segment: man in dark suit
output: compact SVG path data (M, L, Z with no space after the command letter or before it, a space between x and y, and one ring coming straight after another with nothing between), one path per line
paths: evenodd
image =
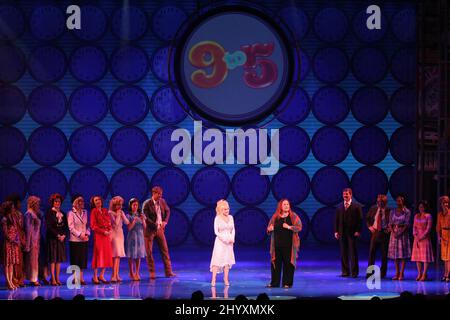
M377 204L371 207L368 212L366 218L367 227L368 227L372 234L370 244L368 266L375 265L376 252L379 247L381 251L382 266L381 264L381 277L385 279L387 272L389 237L389 232L388 228L389 224L390 210L387 206L387 196L382 194L377 196ZM366 275L370 277L370 274Z
M350 270L349 259L351 266L351 275L354 279L358 276L359 272L357 248L357 239L361 236L362 222L362 209L360 205L352 201L352 191L349 187L343 190L343 196L344 202L336 208L335 227L335 238L340 242L341 260L342 272L341 276L346 277L350 276Z
M152 253L153 247L153 240L156 239L159 248L163 259L166 277L172 277L176 276L172 271L171 263L167 243L164 232L170 216L170 209L165 201L162 197L163 191L161 187L157 186L152 188L152 197L144 202L143 207L143 213L146 218L146 224L147 226L144 232L145 245L147 258L146 257L151 279L156 279L154 258Z

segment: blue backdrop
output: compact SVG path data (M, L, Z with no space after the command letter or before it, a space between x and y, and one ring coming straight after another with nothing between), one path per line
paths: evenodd
M264 242L266 224L280 198L288 197L300 215L305 227L301 237L310 241L332 242L333 207L340 201L342 187L353 186L355 199L367 207L374 202L378 193L388 193L390 204L394 205L393 196L401 193L414 203L414 183L416 99L416 61L415 8L411 2L382 2L382 30L370 31L366 28L366 7L371 3L363 1L316 1L258 2L269 9L275 19L287 24L298 41L301 52L300 82L284 111L268 124L267 129L280 129L280 170L275 176L261 176L255 167L243 165L173 165L170 160L170 134L177 126L193 132L193 121L178 104L170 88L167 61L173 38L186 19L198 10L199 1L124 1L131 6L123 8L119 1L93 1L82 6L82 30L72 31L67 30L65 10L70 1L39 1L4 2L0 6L0 198L17 191L24 197L34 193L46 201L51 193L58 192L65 196L64 209L70 209L70 195L80 192L87 197L100 193L108 201L113 196L146 198L154 184L163 185L165 196L172 208L172 219L167 231L170 246L194 243L211 244L213 237L214 204L220 198L227 198L235 216L238 244L254 245Z

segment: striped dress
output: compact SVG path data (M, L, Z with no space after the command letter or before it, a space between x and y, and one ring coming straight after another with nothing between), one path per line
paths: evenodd
M414 219L413 232L414 238L411 261L420 262L434 262L434 257L430 234L432 227L432 216L426 212L422 218L418 213Z
M410 219L411 213L406 207L403 211L392 210L390 216L390 222L391 232L389 244L388 257L391 259L407 259L411 257L411 250L409 234ZM402 225L406 226L406 230L400 235L396 235L397 228Z

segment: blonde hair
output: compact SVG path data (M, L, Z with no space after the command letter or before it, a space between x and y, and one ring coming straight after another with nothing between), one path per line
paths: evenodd
M220 214L220 209L224 204L225 206L225 204L229 206L228 202L226 200L222 199L221 198L218 202L217 200L216 207L216 215L220 215L221 213Z
M28 200L27 201L27 206L33 210L34 210L37 214L39 210L40 198L36 196L29 196Z
M442 205L444 201L449 202L450 202L450 198L447 196L441 196L439 199L439 211L443 210L442 209Z
M114 206L121 203L122 204L124 203L124 199L123 198L119 196L117 196L113 197L110 201L109 205L109 209L110 211L114 211Z

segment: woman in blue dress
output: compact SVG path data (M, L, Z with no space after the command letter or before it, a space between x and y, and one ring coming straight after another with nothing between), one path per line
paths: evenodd
M146 227L145 215L142 214L139 209L139 200L135 198L131 198L129 202L129 213L127 217L130 223L128 225L128 232L126 240L126 254L128 258L130 275L130 279L134 281L140 281L140 259L146 257L145 245L144 240L144 230Z

